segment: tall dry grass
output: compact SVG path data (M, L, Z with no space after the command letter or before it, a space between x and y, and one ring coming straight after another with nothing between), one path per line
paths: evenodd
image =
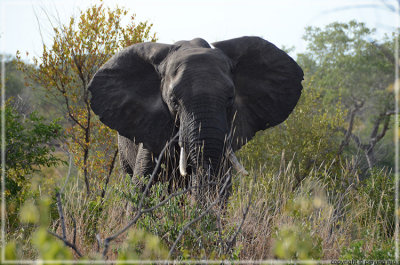
M283 153L278 169L265 164L262 168L246 168L250 172L250 176L233 175L233 190L226 207L216 207L202 219L196 222L185 232L176 249L172 258L239 258L245 260L274 259L337 259L343 256L344 249L350 249L354 242L362 239L362 252L374 251L383 242L393 240L393 206L390 199L393 191L390 187L391 172L383 170L372 172L367 181L361 181L351 161L333 161L313 166L299 184L297 176L299 170L292 159L286 160ZM134 191L134 184L129 177L117 175L110 182L104 200L99 196L88 197L84 188L83 181L79 176L71 176L64 188L62 200L66 224L67 240L75 243L78 249L89 259L100 259L103 239L122 229L134 216L138 193ZM194 204L190 192L175 198L155 211L141 218L133 228L139 228L157 236L167 249L171 247L184 225L193 220L203 212L204 206ZM168 185L160 185L148 195L147 207L155 205L168 195ZM125 233L113 241L107 259L115 259L128 239ZM249 198L251 205L233 247L228 249L226 244L243 221L244 213L248 206ZM50 229L58 234L63 235L58 214L54 212ZM36 259L36 251L26 252L26 258ZM215 199L215 195L205 200L211 202Z
M378 246L382 240L392 240L392 234L382 235L382 231L389 231L392 224L389 205L384 206L381 199L387 195L389 186L380 190L377 186L375 200L371 195L364 191L365 184L360 181L358 175L351 162L333 162L329 164L315 165L301 183L297 183L296 177L297 169L292 160L286 163L283 155L280 168L274 170L266 165L261 169L251 169L251 175L257 174L257 183L251 183L252 177L240 177L235 182L234 194L231 198L226 220L230 225L235 226L240 222L244 207L242 201L249 191L248 186L254 185L255 192L249 213L237 242L241 247L240 259L254 259L299 258L299 252L311 259L338 259L341 255L343 249L350 246L354 241L361 240L367 241L364 247L364 251L371 251ZM384 179L390 179L390 172L382 170L372 178L378 176ZM376 198L380 198L379 205L376 205ZM287 253L282 256L278 253Z
M99 249L101 250L102 239L118 231L125 226L131 216L131 212L129 204L120 194L122 191L126 192L128 186L125 177L121 175L113 179L103 201L100 196L94 197L88 197L83 186L82 179L77 177L71 179L64 189L62 202L65 214L65 224L67 232L67 240L76 244L77 248L89 258L101 258ZM53 228L60 236L62 233L62 228L58 219L53 224ZM122 236L113 242L117 246L121 244L126 236ZM116 251L110 251L109 258L116 257Z

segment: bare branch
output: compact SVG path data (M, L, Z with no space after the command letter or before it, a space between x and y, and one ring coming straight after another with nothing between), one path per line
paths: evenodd
M60 192L57 192L56 195L58 212L60 217L60 222L62 229L62 236L60 236L53 232L49 230L47 232L54 236L63 241L65 245L73 249L78 256L82 258L82 255L76 246L76 222L73 216L71 216L73 223L74 230L73 231L73 241L72 243L67 240L66 235L66 229L64 216L61 199L61 193L62 193L69 178L71 169L71 162L72 156L70 156L70 161L68 173L66 181Z
M60 217L60 221L62 229L63 236L62 237L65 241L66 237L66 230L64 218L63 210L62 210L61 197L59 192L56 193L57 202L58 212Z
M108 183L109 183L110 177L113 171L115 165L117 154L118 156L118 147L115 152L112 160L110 164L109 170L105 183L105 185L102 191L101 195L102 203L105 196L106 191Z
M178 132L171 140L171 141L166 144L160 153L158 157L156 165L149 180L143 193L140 201L138 207L138 211L136 215L133 220L132 220L123 228L112 236L108 237L104 240L104 243L103 258L105 258L107 254L110 242L128 230L132 225L136 223L143 213L142 208L145 196L146 196L161 164L162 158L166 150L171 144L175 142L179 134Z
M71 106L70 105L68 96L64 93L67 93L65 92L61 95L63 95L66 105L68 113L68 116L79 126L84 130L86 130L85 126L84 126L74 117Z
M78 249L77 249L76 245L71 243L67 240L53 232L49 230L47 230L48 233L63 241L65 245L73 249L78 256L81 257L82 257L82 255Z
M348 145L351 137L352 137L353 134L352 133L354 125L354 120L357 112L362 108L364 104L364 100L360 101L354 100L354 108L351 112L350 114L350 118L349 125L347 130L343 128L340 130L343 131L345 133L345 137L341 143L338 150L337 154L340 155L343 151L344 147Z
M219 203L222 197L220 196L218 196L218 197L213 203L209 205L207 209L202 212L199 216L192 220L183 227L174 243L170 249L169 254L169 256L172 256L172 254L178 242L179 242L183 235L186 230L194 223L198 221L203 217L218 203ZM232 176L228 175L224 184L219 194L223 194L231 177Z
M37 23L39 29L39 33L41 38L42 46L44 46L44 40L42 32L41 25L39 21L38 15L34 7L33 10Z
M370 142L374 141L374 138L375 140L380 126L381 124L382 119L386 116L382 115L379 115L376 120L375 120L373 129L370 136L371 141Z
M80 59L78 63L77 55L76 57L74 50L73 52L72 50L72 55L74 63L78 71L78 76L80 77L82 84L83 89L86 90L87 88L87 81L85 77L82 68L83 63L84 65L85 60L81 61ZM87 96L84 90L84 93L85 101L87 101ZM67 38L66 38L68 43L72 46L69 42Z
M381 140L385 135L389 127L390 117L391 116L386 116L385 119L383 127L381 132L377 135L375 139L376 139L375 141L377 142Z
M97 252L101 251L100 250L101 242L100 234L96 234L97 246Z
M167 143L161 152L157 160L157 162L152 174L150 178L142 195L141 199L139 203L138 209L141 209L143 204L144 199L147 194L154 179L161 164L162 158L167 148L174 142L175 142L178 137L179 133L177 133L171 140L169 143Z
M71 218L73 222L73 229L74 227L73 234L73 240L72 242L74 246L76 243L76 230L77 232L76 226L76 222L75 218L71 215Z
M352 139L356 144L365 154L369 168L373 167L376 161L375 160L374 149L376 145L385 135L389 127L391 116L396 114L396 112L392 110L387 110L379 114L374 123L374 125L367 143L363 143L359 137L352 133L353 127L354 118L355 114L362 105L356 103L355 107L351 113L350 116L349 128L347 130L343 128L338 129L345 134L345 138L342 142L339 148L338 155L343 151L343 148L349 144L349 140ZM380 132L380 129L383 121L383 126Z
M390 117L395 114L395 111L385 111L379 115L375 121L374 126L374 127L371 133L369 142L367 146L368 146L366 151L368 152L372 152L372 151L375 146L385 135L389 127ZM380 134L379 131L383 120L383 126Z
M63 193L65 187L70 177L72 165L72 154L69 154L69 163L67 176L64 184L60 191L60 193Z

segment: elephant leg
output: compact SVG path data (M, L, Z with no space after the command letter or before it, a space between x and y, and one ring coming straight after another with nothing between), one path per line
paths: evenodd
M225 185L225 188L220 195L221 197L221 202L220 204L222 209L225 209L226 205L227 207L228 202L232 189L232 177L231 173L227 173L230 175L227 175L223 180L223 184L222 182L220 186L219 184L219 188L222 189L223 185ZM226 178L229 178L229 179L228 182ZM225 184L226 181L226 186Z
M122 172L121 173L125 175L127 175L128 174L132 179L133 174L133 170L127 161L126 158L123 158L123 153L122 155L120 151L120 160L121 168Z
M135 166L133 172L133 176L146 176L151 175L155 167L155 161L153 155L150 151L145 148L144 148L142 143L139 143L136 157Z
M137 153L138 153L138 145L137 145L132 141L124 136L118 135L118 145L119 149L120 161L122 171L121 173L125 175L128 174L132 177L134 171Z
M152 154L148 149L144 148L142 143L137 144L133 141L123 136L118 135L118 142L120 153L120 161L123 173L128 174L132 177L145 176L151 174L155 166L155 162Z

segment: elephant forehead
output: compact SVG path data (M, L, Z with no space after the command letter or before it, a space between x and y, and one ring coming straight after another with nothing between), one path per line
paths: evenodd
M231 66L230 60L221 52L215 49L207 48L193 48L191 49L185 49L181 51L176 52L171 56L167 65L167 72L171 74L172 73L176 72L179 68L192 69L192 70L204 68L211 69L219 69L225 71L229 71Z

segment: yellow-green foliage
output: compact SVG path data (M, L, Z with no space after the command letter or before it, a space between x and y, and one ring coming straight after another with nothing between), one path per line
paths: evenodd
M123 48L135 43L156 40L155 34L151 34L151 24L147 22L135 22L135 15L131 15L128 25L123 25L122 21L128 16L128 11L123 8L107 8L101 3L93 5L85 10L81 11L78 18L71 17L68 24L58 26L53 28L52 44L48 46L44 44L42 54L38 57L33 57L34 67L30 67L23 62L19 51L17 55L20 69L25 72L31 86L36 83L42 86L47 91L46 96L51 95L51 100L58 103L59 107L67 121L65 125L65 133L69 151L74 154L75 164L84 176L87 193L97 192L103 188L103 182L113 167L114 155L116 151L116 132L104 125L92 111L90 107L88 84L95 72L114 54ZM99 180L91 180L96 177Z
M321 239L316 240L312 236L311 231L304 227L300 225L287 225L279 228L279 231L276 232L276 241L273 247L273 251L279 259L290 260L294 259L295 260L309 260L313 259L313 258L317 260L321 258ZM308 264L314 264L312 263L305 263Z
M29 226L35 229L28 240L31 247L35 249L37 256L35 259L46 260L60 260L60 263L53 263L56 264L63 264L62 260L69 260L73 258L71 250L66 247L63 242L49 234L47 231L51 221L50 218L50 212L51 199L47 197L43 197L39 200L35 201L32 200L28 201L22 206L19 214L22 227L28 228ZM20 253L23 251L15 240L11 240L6 247L6 258L13 260L24 258L24 253Z

